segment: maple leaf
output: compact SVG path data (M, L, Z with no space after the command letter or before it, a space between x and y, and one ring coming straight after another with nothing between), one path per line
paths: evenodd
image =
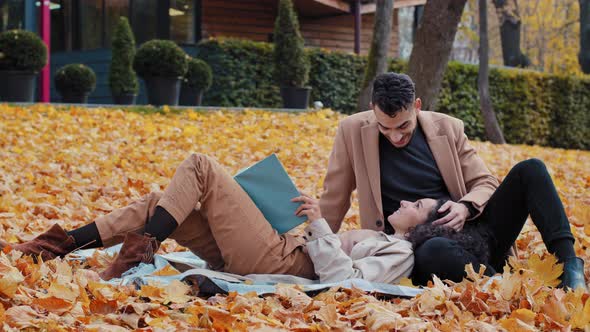
M499 322L502 327L511 332L536 331L535 320L536 314L528 309L517 309L511 313L510 317L502 319Z
M163 288L164 294L163 299L163 303L184 303L190 300L191 298L187 293L191 290L190 286L178 280L173 280L172 282Z
M0 262L0 293L10 298L14 296L18 287L25 279L24 277L18 269L14 267L6 265L2 262Z
M543 281L543 284L549 286L553 287L557 286L560 282L559 278L563 271L563 263L557 263L557 258L553 255L547 255L543 258L535 254L528 259L528 266L533 272L535 277Z
M113 300L109 300L94 299L89 302L89 311L95 314L107 314L116 312L118 305L117 301Z
M68 311L73 307L73 303L60 298L53 296L49 296L51 297L35 298L32 301L34 305L53 313L60 314L64 313Z
M176 269L170 265L168 264L162 268L152 273L152 275L157 276L170 276L180 274L180 272Z
M4 314L6 322L10 327L21 329L32 328L38 328L44 317L29 306L15 306L7 309Z

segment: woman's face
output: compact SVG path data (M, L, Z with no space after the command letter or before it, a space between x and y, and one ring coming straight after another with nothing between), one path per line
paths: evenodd
M404 233L411 228L424 223L427 219L429 214L436 206L437 201L433 199L424 198L426 199L421 199L414 202L404 201L400 201L400 208L388 217L388 221L396 231L396 233L400 231Z

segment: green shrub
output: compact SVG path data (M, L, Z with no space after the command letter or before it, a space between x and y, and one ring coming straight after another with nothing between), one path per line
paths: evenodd
M176 44L169 40L151 40L141 45L135 56L133 66L138 75L142 77L183 77L187 70L188 66L188 60L189 56Z
M325 107L329 107L342 112L351 113L355 111L359 92L359 88L363 77L366 61L365 57L357 56L340 52L329 51L315 48L308 50L311 66L309 85L312 87L311 100L317 100L322 102Z
M212 87L207 93L207 97L204 101L206 105L229 107L233 106L252 107L280 107L281 101L279 90L273 78L273 72L268 64L272 62L272 44L236 39L210 39L202 41L198 46L198 57L210 65L213 73Z
M130 25L126 17L120 17L119 22L116 27L112 40L112 59L109 74L109 85L113 95L137 94L139 86L137 77L133 69L133 62L135 54L135 40Z
M185 75L183 80L184 84L196 90L200 91L204 91L208 90L211 86L212 82L212 71L210 66L204 61L200 59L194 58L190 58L188 64L188 69Z
M81 95L89 93L94 90L96 83L96 76L93 70L82 64L68 64L58 70L55 75L55 84L56 88L62 95L69 92L75 95Z
M47 50L46 46L40 38L33 32L22 30L11 30L0 33L0 70L8 70L27 71L35 73L41 70L47 64Z
M490 94L493 106L507 142L515 144L532 144L568 148L590 149L590 94L590 79L550 75L522 69L508 69L492 68L490 72ZM212 88L206 101L208 105L256 107L281 107L281 102L277 86L273 84L272 69L267 65L272 59L272 44L232 39L228 40L209 39L198 45L199 56L211 65L214 75ZM351 54L320 49L307 49L311 65L309 84L312 88L312 100L321 100L325 106L341 112L350 113L355 111L359 89L366 61L365 57ZM485 140L484 126L480 110L477 83L477 66L451 62L446 70L436 109L440 112L449 114L463 120L465 124L465 131L470 139ZM388 69L397 72L406 72L407 62L393 59Z
M589 150L590 146L590 79L580 79L572 77L558 76L553 76L550 81L551 90L547 91L552 95L551 112L551 128L549 141L549 145L554 147L584 149Z
M274 42L275 46L274 53L274 59L276 78L279 85L286 86L302 87L307 83L309 74L309 61L304 50L304 41L300 34L298 21L291 0L280 0L278 10L274 31Z

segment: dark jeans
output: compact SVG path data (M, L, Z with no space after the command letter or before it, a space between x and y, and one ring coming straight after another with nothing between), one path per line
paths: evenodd
M483 223L486 227L480 228L488 231L490 236L489 246L491 255L489 261L481 262L472 254L463 248L455 241L440 237L431 238L415 249L415 264L412 276L413 283L424 285L431 279L431 275L435 274L442 280L447 279L455 281L461 281L465 275L465 265L471 263L477 272L480 264L486 265L486 275L493 275L497 270L501 271L507 257L507 253L519 235L526 221L529 214L540 233L545 244L549 248L554 241L566 239L573 244L574 239L561 201L543 162L537 159L529 159L514 166L491 197L482 214L475 220L467 221L466 225L470 223Z

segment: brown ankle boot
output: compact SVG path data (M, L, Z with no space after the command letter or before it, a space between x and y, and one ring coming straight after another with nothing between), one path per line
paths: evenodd
M105 270L98 275L104 280L109 280L113 278L119 278L125 272L131 268L143 263L149 264L153 263L155 253L158 249L159 243L155 238L148 235L140 235L129 231L126 235L122 246L118 255L113 263Z
M58 224L54 224L50 229L34 238L33 240L18 244L9 244L4 241L0 241L0 250L4 249L6 246L10 246L14 250L20 251L27 255L33 256L36 260L40 254L43 260L44 261L51 260L57 257L63 257L77 248L73 237L67 234Z

